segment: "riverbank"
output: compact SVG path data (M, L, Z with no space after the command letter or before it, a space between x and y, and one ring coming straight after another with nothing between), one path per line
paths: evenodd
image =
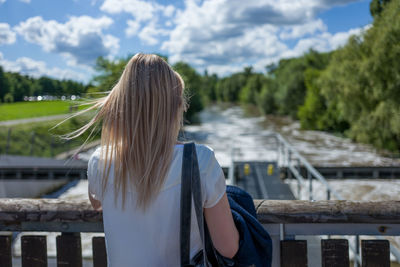
M89 132L77 138L70 140L66 140L61 138L62 135L69 133L81 127L88 122L89 118L88 116L80 116L68 120L53 129L62 119L39 122L35 122L10 126L9 127L5 126L0 128L0 154L21 155L43 157L53 157L59 154L81 146L85 142L89 135ZM99 131L95 132L90 141L94 141L100 137Z

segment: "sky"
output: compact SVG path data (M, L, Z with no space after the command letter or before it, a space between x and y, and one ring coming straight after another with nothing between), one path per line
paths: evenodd
M94 67L97 58L101 56L113 60L140 52L166 55L172 64L182 60L195 67L200 74L206 71L223 76L242 70L245 66L253 66L255 71L264 72L267 65L277 62L281 59L299 56L311 49L323 52L334 50L345 44L349 36L360 33L371 25L372 21L369 11L369 0L202 0L171 1L163 0L153 1L131 0L0 0L0 64L5 70L23 73L34 77L47 76L59 79L71 79L88 83L96 73Z

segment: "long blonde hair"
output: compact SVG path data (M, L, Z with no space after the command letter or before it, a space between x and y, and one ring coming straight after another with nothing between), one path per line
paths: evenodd
M106 97L96 100L94 105L84 111L96 109L96 113L89 123L72 133L72 138L80 135L97 123L102 122L101 143L101 149L100 158L103 164L102 181L102 189L104 195L112 164L114 167L114 200L122 193L122 204L124 208L127 188L129 187L135 190L137 194L137 206L145 209L162 188L168 172L179 130L182 124L183 112L186 108L186 102L183 93L184 83L180 75L176 72L159 56L139 53L132 57L126 66L118 82Z

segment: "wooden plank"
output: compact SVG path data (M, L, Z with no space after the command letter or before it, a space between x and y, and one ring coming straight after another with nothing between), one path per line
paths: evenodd
M326 239L321 241L321 249L322 267L350 267L349 256L349 251L348 240L344 239Z
M366 201L360 202L341 200L328 200L311 202L304 200L255 200L254 202L257 208L257 217L261 223L343 223L396 224L400 224L400 201L386 201L372 202ZM383 233L386 230L382 229Z
M0 236L0 266L5 267L11 267L12 265L11 243L11 236Z
M362 252L362 267L390 267L390 245L388 240L361 240Z
M281 267L306 267L308 266L307 255L307 242L304 240L285 240L281 241Z
M366 201L362 202L330 200L331 201L318 201L312 202L304 200L255 200L254 203L257 208L257 216L261 223L356 223L379 224L400 224L400 201L382 201L372 202ZM48 222L65 222L69 223L76 222L102 222L102 212L93 210L88 200L33 199L0 199L0 231L4 231L8 227L15 225L16 226L28 223L37 222L41 224ZM59 232L64 232L61 228ZM386 229L382 229L383 234Z
M26 235L21 237L21 255L22 267L48 267L47 258L47 249L46 236L36 236Z
M56 237L57 257L57 267L82 267L82 257L81 238L79 233L69 234L64 233Z
M93 266L96 267L107 267L107 256L105 242L105 238L103 237L93 237L92 240L93 260Z

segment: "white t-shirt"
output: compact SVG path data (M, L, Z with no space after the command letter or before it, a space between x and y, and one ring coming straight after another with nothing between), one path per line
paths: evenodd
M88 162L88 171L89 191L96 196L94 197L102 202L104 228L108 261L108 266L114 267L135 266L180 266L180 244L179 240L180 218L180 206L181 174L183 145L175 145L173 159L166 179L163 188L145 212L136 208L135 203L136 192L127 189L125 209L120 208L122 196L118 198L116 205L114 205L113 168L111 166L109 179L103 199L101 192L101 167L99 163L100 147L95 151ZM210 208L217 204L225 192L226 186L223 172L215 157L214 152L208 147L204 145L196 145L202 188L203 207ZM192 202L191 235L191 258L200 250L202 246L195 215L194 207Z

